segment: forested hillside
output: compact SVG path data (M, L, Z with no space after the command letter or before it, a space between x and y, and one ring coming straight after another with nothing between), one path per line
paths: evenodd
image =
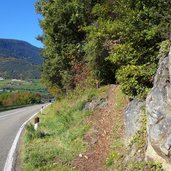
M1 77L10 78L26 79L33 78L40 78L41 72L41 67L43 60L42 56L40 54L41 49L34 46L26 42L18 40L6 39L0 39L0 75Z
M32 63L33 64L41 64L43 61L42 57L40 53L41 49L32 45L27 42L19 40L9 39L0 39L0 57L11 57L19 59L24 59Z
M119 83L124 93L131 97L131 98L137 95L144 97L152 86L152 82L159 58L157 56L161 42L164 42L162 46L167 48L169 44L171 25L170 19L171 13L171 4L170 0L147 0L149 1L139 0L136 1L132 0L97 0L99 1L87 0L83 1L79 0L39 0L35 5L37 12L44 17L40 23L44 34L38 38L44 43L43 55L45 56L45 61L43 67L43 79L51 91L54 95L74 89L78 85L83 87L91 85L98 81L103 84Z

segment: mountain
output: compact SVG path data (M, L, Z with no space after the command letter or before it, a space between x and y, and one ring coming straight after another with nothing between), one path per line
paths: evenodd
M42 56L40 55L41 49L32 45L27 42L19 40L9 39L0 39L0 75L1 77L10 78L31 79L29 78L40 78L41 72L41 67L43 60Z

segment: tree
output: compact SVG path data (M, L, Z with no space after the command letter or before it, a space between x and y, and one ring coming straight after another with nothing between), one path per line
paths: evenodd
M111 1L107 0L102 3L98 4L93 8L92 13L96 16L96 20L89 26L85 28L86 32L88 33L85 48L89 63L92 67L98 77L103 80L104 83L111 83L115 80L120 84L123 91L131 97L138 95L144 95L152 86L153 77L157 67L158 61L157 54L159 50L159 43L168 38L167 34L163 34L163 29L167 29L169 33L170 23L168 19L170 16L170 4L169 0L156 0L158 1L150 0L146 1L142 0L125 0L117 1L119 0ZM108 77L105 75L110 75L111 79ZM149 70L150 67L150 72L144 72ZM106 63L106 67L102 67L105 65Z
M125 0L123 1L127 8L125 10L126 14L122 20L122 26L123 28L120 34L120 42L117 46L113 46L110 55L108 59L118 66L118 69L116 74L117 80L122 86L123 91L128 95L132 97L138 95L143 95L148 92L148 89L152 87L152 83L154 74L157 68L158 61L157 54L159 50L159 43L169 37L163 35L162 28L167 28L168 22L167 24L167 19L163 21L163 18L168 18L170 9L170 4L168 0L157 0L159 1L150 0L146 1L142 0L135 1L129 0ZM163 12L163 7L165 7L165 12Z
M164 40L170 38L170 27L171 4L170 0L95 0L39 0L36 4L36 10L44 17L40 23L44 34L38 37L39 40L42 40L45 46L43 50L43 56L46 58L43 66L43 79L47 85L52 90L59 90L65 92L76 87L79 84L88 77L99 80L104 84L115 83L121 84L122 90L131 97L144 94L151 88L154 74L157 68L158 60L157 54L159 49L159 44ZM150 68L149 72L146 71Z
M44 33L42 37L43 37L43 42L45 46L43 50L43 56L45 57L45 61L43 67L43 79L46 84L50 87L56 86L65 92L70 89L73 89L76 85L75 75L81 74L85 71L82 70L76 73L75 66L78 65L84 66L85 65L83 46L86 34L82 27L86 25L91 20L91 16L88 16L90 12L94 2L90 0L84 0L86 1L78 0L39 0L36 4L36 8L38 13L39 13L44 17L40 23Z
M88 63L89 67L93 74L93 76L103 84L115 83L116 79L115 78L115 73L117 68L118 67L106 58L110 55L111 46L119 41L118 39L118 35L119 31L118 30L120 24L119 17L120 19L120 14L116 12L115 8L117 4L117 0L113 1L106 0L104 1L98 2L92 9L91 13L93 17L92 23L84 28L87 34L86 39L86 41L84 45L84 49L86 54L86 59Z

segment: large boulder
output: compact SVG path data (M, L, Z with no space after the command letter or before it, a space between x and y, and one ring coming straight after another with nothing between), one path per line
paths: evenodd
M125 136L126 144L129 144L133 137L137 131L138 130L140 129L142 125L141 124L141 117L143 113L143 110L145 106L145 102L144 101L140 101L137 97L135 99L129 102L128 106L125 111L124 114L124 118L125 122L124 122L126 130L125 128Z
M154 149L153 150L157 153L155 154L158 155L162 158L167 162L171 161L171 108L171 57L171 47L170 49L170 53L166 56L161 58L159 62L159 67L156 74L154 81L154 86L151 91L148 95L146 99L146 110L148 122L147 122L148 144L149 147ZM148 157L154 159L155 157L149 153L147 152Z

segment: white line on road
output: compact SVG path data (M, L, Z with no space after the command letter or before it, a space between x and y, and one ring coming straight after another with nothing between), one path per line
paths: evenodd
M13 156L15 152L19 138L23 129L27 123L28 122L40 112L38 112L36 113L32 116L26 121L25 121L19 129L19 130L15 138L11 148L8 154L4 168L4 171L12 171L13 160L14 158ZM44 108L50 105L51 104L49 104L44 107Z
M14 115L19 112L22 112L26 110L20 110L22 111L17 111L10 114L5 115L1 116L0 117L1 118L2 118Z

